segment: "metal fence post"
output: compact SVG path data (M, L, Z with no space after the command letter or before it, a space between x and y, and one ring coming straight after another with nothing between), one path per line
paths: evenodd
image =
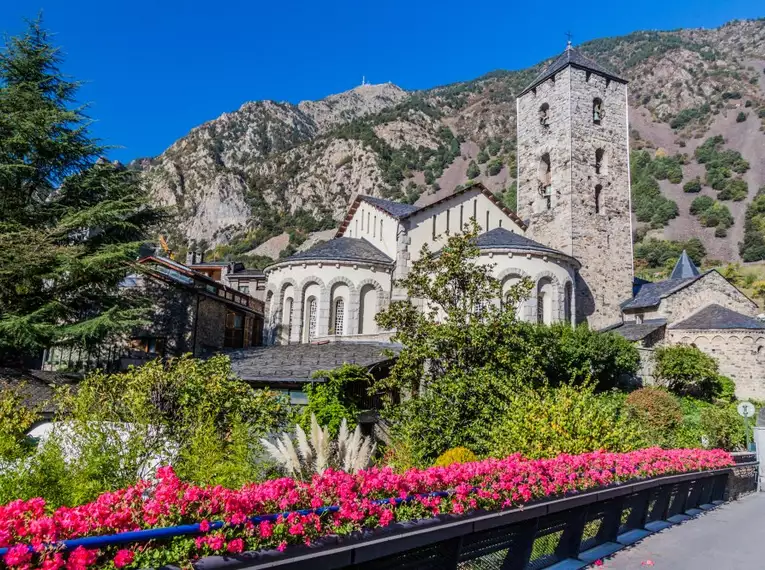
M555 550L555 555L561 560L568 558L575 558L578 556L586 521L587 507L576 509L571 512L569 522L564 529L558 544Z

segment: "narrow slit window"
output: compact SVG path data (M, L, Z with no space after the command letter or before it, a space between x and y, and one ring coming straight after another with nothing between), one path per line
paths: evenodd
M603 117L603 101L599 98L595 98L593 101L593 110L592 108L593 116L593 123L600 125Z
M380 239L382 239L383 235L383 220L381 217L380 222Z
M436 215L433 215L432 218L432 240L435 241L436 237Z
M540 125L544 127L549 127L549 103L543 103L539 110L539 117Z
M373 233L373 237L376 237L377 220L377 216L374 217Z
M490 214L490 213L487 209L486 214L485 231L489 232Z
M596 213L600 213L600 208L601 210L600 204L602 188L603 187L599 184L595 186L594 200L595 212Z
M449 235L450 231L450 210L447 210L446 213L446 235Z
M464 213L464 204L460 204L459 228L459 232L463 231L464 221L463 217Z
M365 214L364 210L362 210L361 215L361 230L363 233L364 229L364 214Z
M473 217L477 223L477 199L473 201Z
M369 233L370 227L370 221L371 213L369 212L367 212L367 234Z
M604 155L605 153L604 149L600 148L595 151L595 174L601 174L603 169L604 163Z

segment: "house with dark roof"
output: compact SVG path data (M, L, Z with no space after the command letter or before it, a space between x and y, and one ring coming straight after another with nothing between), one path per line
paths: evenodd
M737 397L765 398L765 321L757 318L758 306L714 269L702 273L684 251L667 280L652 283L644 281L635 285L635 295L622 304L624 322L608 329L646 348L677 344L694 345L717 360L721 373L735 380ZM650 353L645 353L645 359L650 359Z

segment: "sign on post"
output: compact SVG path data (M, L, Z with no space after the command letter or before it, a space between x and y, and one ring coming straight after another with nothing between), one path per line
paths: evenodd
M747 401L743 401L738 404L737 409L738 412L742 417L747 418L753 417L755 413L755 408L752 403Z

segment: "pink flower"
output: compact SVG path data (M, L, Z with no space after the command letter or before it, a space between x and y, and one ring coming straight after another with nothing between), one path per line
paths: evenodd
M26 564L32 559L32 554L26 545L22 544L17 544L9 549L4 558L4 562L9 566L21 566Z
M270 522L266 521L261 521L259 527L259 531L261 538L268 538L272 536L273 532L273 528Z
M287 544L285 541L281 541L277 547L277 550L280 552L284 552L282 551L286 550Z
M594 562L595 567L596 566L603 566L603 561L599 559Z
M208 532L210 529L210 525L208 521L204 519L200 522L199 527L201 532Z
M211 536L207 537L207 543L210 548L215 551L222 549L225 542L223 536L219 535L214 535L216 536Z
M241 538L237 538L230 541L227 546L226 549L228 552L233 554L240 553L244 550L244 542Z
M117 553L114 558L114 564L117 569L122 568L127 565L133 562L135 554L132 550L124 549L120 549Z

